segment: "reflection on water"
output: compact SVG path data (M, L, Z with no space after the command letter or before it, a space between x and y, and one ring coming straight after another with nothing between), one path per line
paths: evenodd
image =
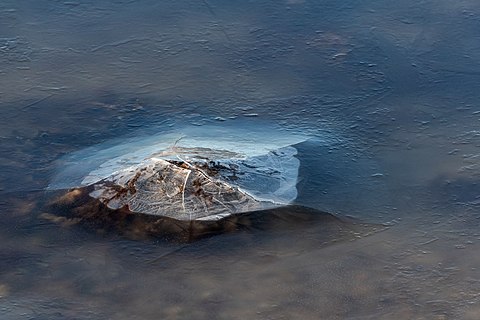
M3 319L33 318L120 319L293 318L478 319L479 310L479 182L478 142L480 53L478 36L480 5L476 0L448 1L275 1L237 2L212 0L175 2L153 1L5 1L0 2L0 213L0 314ZM55 161L65 154L112 139L182 125L222 124L228 127L244 119L274 122L290 132L306 134L317 139L298 145L300 165L297 206L246 219L247 225L236 221L231 229L192 242L172 241L159 237L132 241L132 233L109 230L68 217L69 208L57 213L49 207L51 197L43 191L55 171Z

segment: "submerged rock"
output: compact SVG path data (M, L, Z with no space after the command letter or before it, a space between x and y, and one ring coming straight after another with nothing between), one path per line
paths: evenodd
M315 246L332 244L339 241L352 240L383 230L385 226L363 224L355 220L337 217L331 214L300 206L289 205L272 209L256 211L231 215L219 220L180 220L167 217L132 212L125 207L117 209L111 209L97 199L93 198L89 195L94 187L86 187L81 189L74 189L68 193L68 202L63 195L58 197L44 208L49 213L43 213L38 217L67 228L77 224L103 235L107 234L118 235L135 240L161 239L174 242L187 243L221 234L242 232L248 235L256 235L267 239L275 234L285 235L289 233L304 237L307 229Z
M174 218L180 220L215 220L232 214L257 210L267 206L233 185L221 179L219 173L215 171L215 167L207 164L191 164L179 161L167 161L160 159L156 160L128 171L119 173L94 185L95 190L89 194L98 199L112 209L127 208L131 211Z

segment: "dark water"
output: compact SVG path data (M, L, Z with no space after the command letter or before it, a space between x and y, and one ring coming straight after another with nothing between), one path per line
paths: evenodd
M270 1L5 1L0 2L0 214L0 314L2 319L295 319L478 319L480 315L480 231L480 156L480 95L480 2L472 0L403 1L320 1L298 0ZM298 146L301 161L298 204L335 215L325 215L313 210L273 212L267 223L186 244L159 239L144 241L44 218L49 196L43 191L56 169L53 163L63 155L97 143L154 129L173 128L181 124L234 123L243 120L275 122L286 130L317 136L317 142L307 142Z

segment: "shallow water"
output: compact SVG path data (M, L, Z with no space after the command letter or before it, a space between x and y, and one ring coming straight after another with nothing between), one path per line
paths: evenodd
M4 1L0 2L0 195L0 314L2 319L34 318L39 319L209 319L213 318L398 319L478 319L480 314L479 195L480 100L478 94L480 71L480 41L478 37L480 5L477 1L319 1L297 0L241 2L225 1ZM106 141L190 125L221 124L227 126L246 120L254 124L266 121L282 126L285 131L316 136L316 140L298 144L300 167L297 204L313 209L273 212L269 222L187 243L157 239L140 240L124 235L44 217L51 197L44 190L57 170L55 162L65 154Z

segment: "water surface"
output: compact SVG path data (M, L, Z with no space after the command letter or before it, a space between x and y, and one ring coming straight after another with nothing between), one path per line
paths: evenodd
M236 2L232 1L4 1L0 5L0 158L1 230L0 313L3 319L33 318L120 319L302 318L309 319L478 319L480 267L479 199L479 148L480 4L476 1L315 1L301 0ZM45 219L50 195L43 191L54 174L56 161L64 155L108 140L186 125L232 124L242 120L272 122L289 132L312 135L318 139L297 146L301 163L297 203L312 209L274 212L267 222L186 244L162 239L135 240L127 235Z

